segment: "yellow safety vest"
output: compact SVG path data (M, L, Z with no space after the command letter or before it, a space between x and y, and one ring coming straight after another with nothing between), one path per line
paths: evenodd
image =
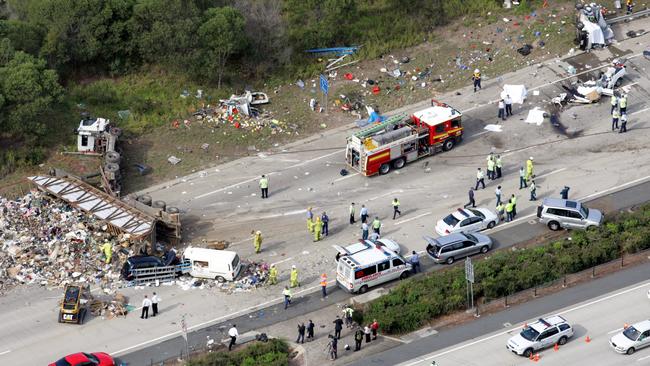
M620 108L626 108L627 104L627 98L622 98L619 100L619 104Z
M480 80L481 76L480 72L478 73L473 73L473 78L477 80Z
M616 97L614 96L612 96L611 99L611 104L612 106L616 106L616 105L618 101Z
M261 180L260 178L259 184L260 188L264 189L268 188L268 179L266 178L262 178Z

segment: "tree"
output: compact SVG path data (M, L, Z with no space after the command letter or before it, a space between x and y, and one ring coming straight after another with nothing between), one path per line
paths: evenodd
M47 69L45 61L21 51L15 51L11 45L9 39L5 38L0 41L0 130L17 139L28 139L42 135L45 131L45 125L42 118L56 103L60 102L64 89L58 84L58 76L54 70Z
M229 6L219 8L213 8L206 11L204 18L205 18L198 31L203 51L202 59L204 67L209 76L212 70L216 69L218 84L219 89L221 86L221 82L224 71L229 58L235 53L243 49L245 45L246 39L244 33L245 20L241 13L236 9Z

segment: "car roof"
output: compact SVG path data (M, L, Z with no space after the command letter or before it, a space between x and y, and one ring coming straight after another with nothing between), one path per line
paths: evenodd
M452 233L435 239L430 237L426 236L424 238L429 244L443 246L452 243L467 240L467 238L464 234L460 233Z
M361 268L370 265L383 262L390 259L400 257L395 252L384 246L379 246L371 245L364 249L349 255L341 256L339 260L347 263L352 269Z
M646 332L644 331L650 330L650 320L646 320L633 324L633 327L641 332Z
M216 257L222 258L226 260L230 260L234 259L237 255L237 253L233 251L221 250L205 248L192 247L188 247L183 251L183 256L187 257L200 256L213 258Z
M566 323L566 319L558 315L538 319L537 321L530 324L529 326L535 330L540 333L544 331L550 327L564 323Z
M79 352L81 353L77 353L69 355L64 358L65 360L73 365L75 365L78 363L85 362L89 361L89 359L85 353Z
M138 263L145 262L158 261L162 262L163 261L159 258L155 256L139 255L127 258L132 263Z
M569 200L554 198L545 198L543 201L543 206L557 207L562 208L577 208L579 209L581 205L580 202L573 200Z
M462 208L458 208L457 210L451 213L451 215L452 215L460 221L470 217L476 216L474 213L466 209Z

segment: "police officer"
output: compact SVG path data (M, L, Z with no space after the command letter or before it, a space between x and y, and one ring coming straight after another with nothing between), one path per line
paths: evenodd
M481 87L481 74L479 69L475 69L473 74L472 77L474 89L474 92L477 92L477 86L480 91Z
M619 99L619 111L621 115L626 114L627 104L627 94L623 94Z
M613 113L614 109L616 109L618 105L618 99L615 94L616 93L613 93L610 100L611 104L611 109L610 113Z
M622 114L620 119L621 123L621 126L619 130L619 133L623 133L627 131L626 124L627 126L627 114Z
M500 155L497 155L495 160L496 174L496 179L498 179L502 177L502 161Z
M321 216L322 228L322 234L326 236L328 236L328 228L329 218L325 211L323 212Z

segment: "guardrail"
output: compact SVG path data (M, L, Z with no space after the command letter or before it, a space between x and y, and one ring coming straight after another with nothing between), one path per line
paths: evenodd
M611 25L612 24L614 24L628 20L632 20L635 18L640 17L644 17L650 15L650 9L646 9L646 10L639 11L634 13L616 17L614 18L606 19L607 23Z
M190 272L191 265L190 261L186 260L181 263L182 264L169 266L137 269L132 270L131 273L133 276L132 284L137 286L158 281L161 282L171 281L175 279L177 274L182 274Z

